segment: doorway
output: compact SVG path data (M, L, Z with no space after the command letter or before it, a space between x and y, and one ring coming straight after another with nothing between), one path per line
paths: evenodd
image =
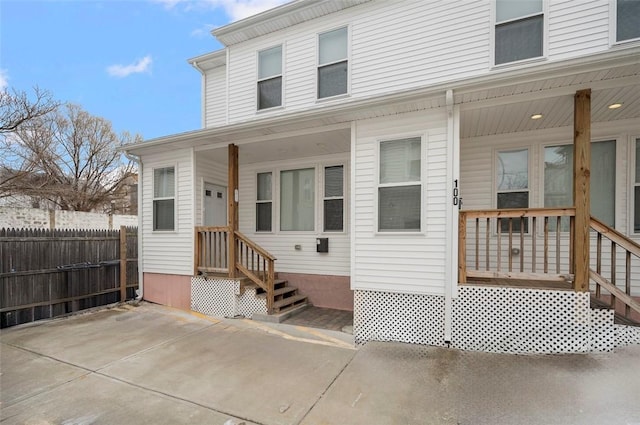
M204 185L204 226L227 226L227 188L225 187L205 182Z

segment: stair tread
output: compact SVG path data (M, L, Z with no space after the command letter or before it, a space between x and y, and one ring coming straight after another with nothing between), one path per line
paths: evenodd
M287 286L274 290L274 296L282 295L290 292L294 292L298 290L296 289L298 288L290 286Z
M281 300L275 301L273 307L276 309L278 309L291 304L304 300L306 300L307 297L303 295L298 294L290 297L285 298Z

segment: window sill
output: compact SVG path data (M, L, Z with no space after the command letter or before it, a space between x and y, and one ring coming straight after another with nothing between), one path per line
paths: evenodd
M380 231L378 230L374 232L375 237L376 236L409 236L413 237L420 236L425 236L425 232L421 231Z
M524 67L528 65L538 63L545 62L549 59L545 56L539 56L541 57L530 58L517 61L510 62L494 65L490 69L491 71L498 70L507 69L511 68Z
M610 48L615 49L621 49L635 47L639 45L640 45L640 38L635 38L631 39L617 41L613 41L610 46Z
M315 103L317 104L321 104L333 101L335 101L349 98L351 97L350 93L345 93L341 94L335 95L334 96L316 99Z
M286 108L282 105L278 106L276 106L269 108L267 108L256 110L256 115L264 114L277 111L281 111L285 109Z

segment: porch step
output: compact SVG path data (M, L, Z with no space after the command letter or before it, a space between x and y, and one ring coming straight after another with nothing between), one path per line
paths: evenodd
M274 302L274 312L279 313L283 312L288 309L296 307L307 303L307 297L303 295L297 294L298 295L293 295ZM297 287L296 290L297 293Z
M614 312L614 323L623 325L640 327L640 322L624 317L623 315L617 312ZM591 309L608 310L612 307L607 303L598 299L591 295L590 302Z

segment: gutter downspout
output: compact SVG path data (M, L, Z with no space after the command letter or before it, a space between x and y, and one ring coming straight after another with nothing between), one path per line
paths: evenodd
M140 301L143 300L144 289L143 274L143 240L142 217L142 213L141 209L143 204L142 200L143 174L143 164L140 157L124 151L124 155L130 160L138 164L138 184L137 189L138 211L138 274L139 288L138 288L136 300Z
M447 238L447 252L445 264L445 286L444 291L445 299L444 338L445 344L450 345L452 340L453 302L453 279L455 279L454 267L455 263L454 249L455 245L454 238L456 236L457 220L454 221L456 205L448 205L447 208L451 208L446 215L446 225L447 229L451 229ZM448 164L447 168L448 172L447 180L452 186L452 190L455 185L454 181L456 174L454 162L455 162L455 128L454 99L452 89L447 89L446 94L447 122L447 158Z

